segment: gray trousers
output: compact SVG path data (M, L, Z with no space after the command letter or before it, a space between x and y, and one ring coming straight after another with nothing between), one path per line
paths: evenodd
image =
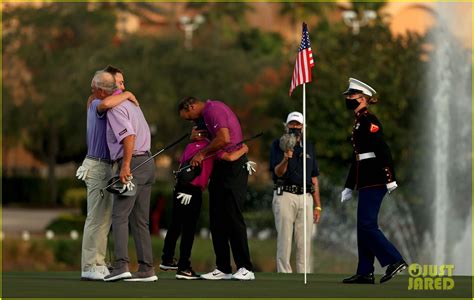
M112 226L114 242L114 252L115 256L114 269L119 269L127 272L129 260L128 251L129 225L135 244L137 258L139 266L138 271L145 272L153 269L153 261L151 241L149 226L150 203L151 189L154 179L155 167L153 159L132 173L136 187L136 195L127 197L115 194L112 212ZM149 158L146 156L141 156L137 157L133 157L131 163L131 169ZM120 160L118 164L117 176L120 171L122 161Z

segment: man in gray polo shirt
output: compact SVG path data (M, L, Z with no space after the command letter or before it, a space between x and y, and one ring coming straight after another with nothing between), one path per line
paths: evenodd
M110 153L111 159L117 163L119 180L125 184L133 178L136 187L136 193L132 196L126 196L118 194L114 194L114 202L112 210L112 221L115 261L111 274L105 277L103 281L115 281L123 279L127 281L156 281L157 277L154 272L151 241L149 229L149 215L151 188L154 181L155 165L152 159L134 172L132 177L131 169L140 164L150 157L151 137L149 127L140 108L127 101L108 111L107 118L107 142ZM137 272L130 274L128 265L129 263L128 250L129 223L134 240L139 267Z

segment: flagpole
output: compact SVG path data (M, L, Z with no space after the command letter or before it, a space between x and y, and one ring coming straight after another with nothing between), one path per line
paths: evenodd
M303 202L304 200L303 206L304 214L303 218L304 224L304 279L304 284L307 285L307 247L307 230L308 232L307 223L307 210L306 206L307 198L307 188L306 181L307 175L306 130L306 83L311 81L311 69L314 65L314 64L307 26L304 22L303 24L302 29L302 41L298 53L290 87L289 96L291 97L293 90L299 85L303 85L303 145Z
M307 173L306 166L307 166L306 161L306 127L307 123L306 114L306 92L305 83L303 83L303 131L302 129L303 135L303 191L303 198L304 204L303 202L304 212L304 284L307 285L307 225L306 204L307 198L306 200L307 195L306 178L306 171Z

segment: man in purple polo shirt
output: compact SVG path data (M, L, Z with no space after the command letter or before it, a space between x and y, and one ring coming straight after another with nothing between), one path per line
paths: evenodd
M91 87L93 94L88 102L87 113L87 144L88 148L86 157L77 172L78 178L85 181L87 189L87 216L85 221L82 245L81 274L81 280L97 280L102 281L109 272L105 264L107 237L111 225L112 199L107 191L102 199L100 195L100 189L107 185L107 181L111 175L111 163L109 150L106 141L106 111L128 99L138 105L134 96L129 92L113 95L116 88L111 74L99 70L94 76L91 83Z
M151 137L149 127L140 108L126 101L108 111L107 118L107 142L110 153L111 159L117 163L120 181L125 184L133 178L136 185L136 193L132 196L114 194L114 202L112 210L112 221L115 261L111 274L105 277L103 281L115 281L120 280L150 282L158 279L154 272L150 233L148 229L151 188L154 181L155 165L153 160L149 161L134 172L132 177L131 169L140 164L150 157ZM139 267L137 272L130 274L128 265L129 263L128 250L129 223L134 240Z
M209 280L235 279L240 280L254 280L255 278L249 252L246 226L242 213L243 204L246 198L248 175L246 164L248 160L245 154L235 161L228 161L222 160L218 152L210 179L209 190L210 227L214 249L216 256L216 269L209 273L201 275L201 278ZM186 97L179 104L179 113L181 118L188 120L195 120L202 116L209 132L211 141L208 146L198 152L191 161L191 165L196 166L200 165L205 157L221 150L225 152L232 152L241 148L237 144L242 141L242 131L237 117L227 105L221 102L208 100L204 102L193 97ZM232 249L233 257L238 270L233 275L230 260L230 246Z

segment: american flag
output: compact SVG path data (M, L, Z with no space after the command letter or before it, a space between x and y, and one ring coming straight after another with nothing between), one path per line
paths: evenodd
M302 28L302 37L301 44L299 48L290 88L289 95L291 96L292 92L297 86L311 81L311 70L314 65L314 61L307 27L307 23L303 23Z

